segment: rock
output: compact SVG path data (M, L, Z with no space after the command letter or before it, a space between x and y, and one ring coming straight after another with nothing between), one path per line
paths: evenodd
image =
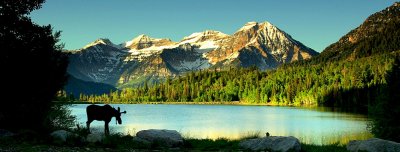
M105 137L104 134L96 133L91 133L93 134L88 134L86 138L86 141L90 143L100 142L104 140Z
M274 151L285 152L289 151L298 152L301 150L301 146L299 140L296 138L291 136L287 137L281 136L271 136L267 137L254 139L250 139L239 142L239 146L245 149L249 149L255 151L265 150Z
M135 135L139 138L150 142L153 144L159 144L159 146L171 147L178 146L183 144L183 139L182 137L177 131L173 130L163 130L151 129L149 130L144 130L140 131Z
M350 141L347 146L347 150L353 152L363 151L370 152L383 152L381 151L388 152L399 152L400 150L400 143L398 143L391 141L381 139L377 138L370 138L372 139L364 140L358 140Z
M57 142L66 142L67 140L67 138L71 137L75 137L76 135L70 132L63 130L59 130L52 132L50 135L56 143Z
M15 134L7 130L1 129L0 130L0 138L5 137L10 137L15 135Z

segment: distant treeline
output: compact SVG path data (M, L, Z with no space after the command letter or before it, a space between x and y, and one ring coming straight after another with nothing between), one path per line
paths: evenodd
M262 72L255 68L235 68L225 71L203 71L191 72L174 80L168 79L163 83L150 86L146 84L137 88L127 88L120 91L116 91L101 95L88 95L80 94L79 101L115 103L167 102L202 102L239 101L249 103L264 103L274 105L330 105L335 106L352 105L367 106L376 94L376 88L381 85L387 83L388 76L392 72L400 53L398 51L351 60L331 61L317 64L309 62L301 62L280 66L279 69Z

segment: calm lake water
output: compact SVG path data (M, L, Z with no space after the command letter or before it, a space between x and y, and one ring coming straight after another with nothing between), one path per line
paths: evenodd
M136 132L146 129L167 129L176 130L181 133L184 137L191 138L209 138L213 139L222 138L236 139L250 134L259 133L264 136L267 131L273 136L292 136L296 137L305 143L321 144L338 143L346 143L350 140L371 138L371 136L366 129L367 125L367 118L361 115L330 111L325 108L311 109L295 107L255 106L223 105L159 105L137 104L113 104L112 107L121 107L122 111L126 110L127 114L122 114L122 125L116 125L114 117L110 123L110 128L111 132L120 132L135 135ZM71 106L72 114L77 116L79 124L85 125L86 119L86 110L87 104L79 104ZM92 131L103 132L104 122L100 121L95 121L91 123Z

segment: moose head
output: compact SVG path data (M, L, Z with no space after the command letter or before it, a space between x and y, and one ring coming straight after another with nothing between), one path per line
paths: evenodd
M120 107L118 107L116 111L114 107L115 113L114 117L115 115L116 118L116 122L117 120L118 124L122 124L121 115L122 113L125 114L126 114L126 111L123 112L120 112Z

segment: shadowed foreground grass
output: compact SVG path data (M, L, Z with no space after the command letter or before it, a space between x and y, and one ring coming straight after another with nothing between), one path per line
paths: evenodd
M332 144L330 145L320 145L304 144L302 143L301 145L302 151L307 152L347 152L346 147L345 145Z
M184 149L181 150L183 150L207 151L244 151L245 149L240 148L239 145L240 140L230 140L222 138L214 140L208 139L185 139ZM321 145L303 144L302 142L301 147L303 152L347 152L345 145L332 144L330 145Z
M225 138L221 138L214 140L210 139L206 139L184 138L184 144L174 148L165 148L162 143L145 143L135 140L133 136L116 133L118 134L113 134L105 138L102 142L92 143L82 142L81 138L70 138L64 143L54 143L49 137L43 138L43 136L21 135L13 137L0 138L0 151L28 151L26 152L35 151L73 151L77 152L90 151L159 151L247 151L239 147L239 141L247 139L256 138L260 135L256 133L250 133L239 139L233 140ZM324 145L318 145L302 144L302 151L307 152L347 152L346 147L338 144Z

